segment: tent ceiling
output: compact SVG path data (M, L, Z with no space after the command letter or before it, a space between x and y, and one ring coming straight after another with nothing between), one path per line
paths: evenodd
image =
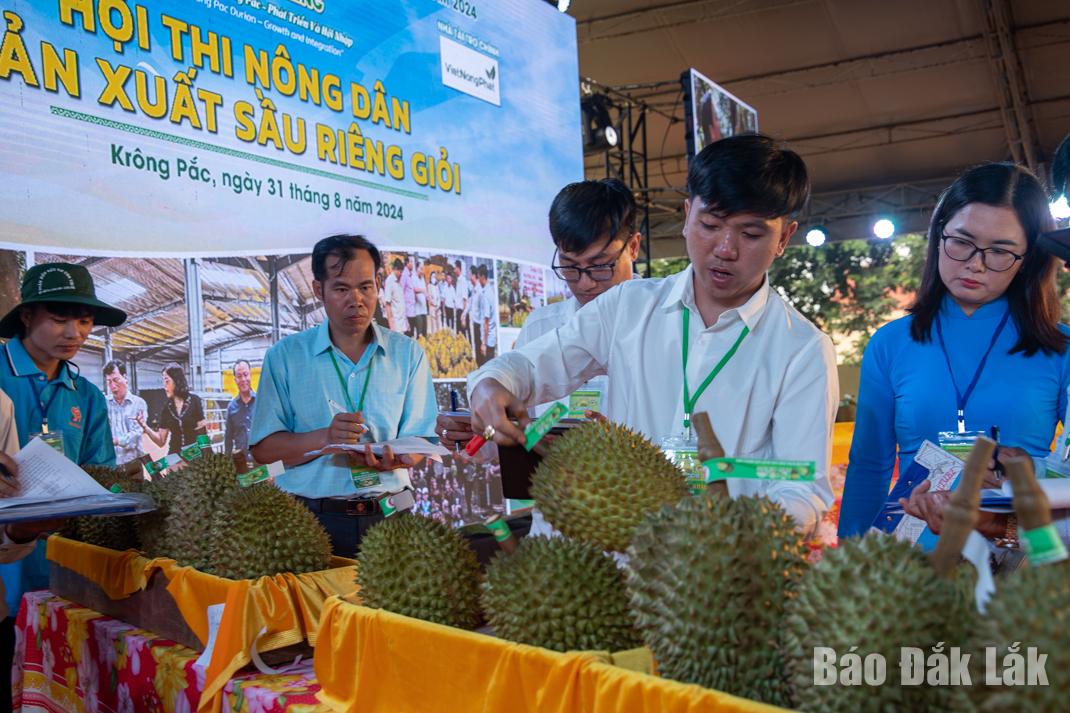
M832 239L867 237L872 209L903 209L899 224L906 229L922 229L938 191L966 166L989 160L1027 159L1031 152L1039 169L1070 127L1070 4L1063 0L896 0L574 0L570 13L576 18L581 75L641 98L657 111L648 114L649 183L655 190L681 188L686 176L684 124L665 117L684 117L677 77L692 66L758 109L760 130L786 141L803 155L811 169L816 209L850 205L866 206L865 210L824 211L836 218L827 222ZM654 194L660 207L652 216L655 255L681 254L679 194L671 190ZM605 159L597 155L586 158L588 178L605 175Z

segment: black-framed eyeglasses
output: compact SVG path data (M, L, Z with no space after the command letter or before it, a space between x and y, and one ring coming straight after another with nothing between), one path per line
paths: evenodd
M969 262L977 253L981 253L982 263L987 269L999 272L1007 271L1013 267L1016 262L1023 259L1025 255L1020 255L1000 247L981 248L971 241L961 237L943 234L942 239L944 246L944 252L950 259L960 262Z
M551 268L558 277L566 282L578 282L584 274L594 281L599 282L611 280L614 274L616 264L628 246L627 240L611 262L592 266L585 268L557 264L556 259L559 252L556 248Z

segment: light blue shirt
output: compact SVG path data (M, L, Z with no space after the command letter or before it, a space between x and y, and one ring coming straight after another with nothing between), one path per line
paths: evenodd
M117 402L110 393L106 398L109 419L113 441L119 441L115 446L117 464L124 464L145 454L141 444L143 431L137 420L138 414L147 417L147 406L144 400L128 391L122 403Z
M336 411L330 405L331 401L346 408L347 398L328 352L332 349L351 401L356 407L370 370L370 380L363 410L365 422L370 431L363 440L378 442L404 436L434 437L437 406L430 368L423 350L414 340L373 323L373 340L356 365L331 344L327 320L317 327L286 337L267 351L263 364L252 421L250 444L255 445L271 434L279 432L303 433L328 427ZM302 465L289 467L276 481L282 489L309 498L362 495L371 492L396 490L406 484L397 473L381 473L382 485L358 490L353 484L347 457L343 455L322 456Z
M20 338L16 337L0 348L0 386L14 402L16 424L20 447L25 447L31 439L42 431L42 401L47 407L49 432L62 432L66 457L78 464L116 465L116 458L108 418L108 407L103 393L85 378L79 375L69 362L61 364L57 377L50 381L27 353Z

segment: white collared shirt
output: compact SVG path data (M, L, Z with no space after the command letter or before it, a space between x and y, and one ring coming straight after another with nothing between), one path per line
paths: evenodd
M664 279L633 280L616 286L578 310L567 324L516 350L496 358L468 377L469 394L479 381L493 377L528 406L562 398L596 375L608 375L607 418L634 428L657 444L665 436L683 432L682 310L691 309L687 381L693 393L737 339L744 325L751 329L736 353L697 401L695 412L707 411L717 435L729 457L815 461L817 473L813 483L728 480L731 496L764 494L780 504L797 520L803 533L812 532L833 499L827 476L831 452L831 435L839 394L832 341L770 288L768 281L742 306L723 312L713 326L705 327L695 304L692 268Z

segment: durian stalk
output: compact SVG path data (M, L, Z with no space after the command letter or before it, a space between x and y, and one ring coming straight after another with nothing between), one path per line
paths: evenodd
M993 440L983 436L979 436L968 454L959 485L952 493L944 508L942 529L936 548L931 557L932 562L938 576L945 578L950 577L961 558L961 552L971 531L975 528L978 518L981 485L988 465L993 456L996 444Z
M1036 479L1032 457L1014 457L1003 464L1008 478L1011 482L1013 491L1013 505L1021 529L1032 530L1050 525L1052 521L1048 498Z
M697 452L699 461L703 463L714 458L723 458L726 454L713 429L711 421L707 412L694 413L690 421L696 434L698 447ZM727 483L724 479L707 483L707 490L711 495L728 497Z

